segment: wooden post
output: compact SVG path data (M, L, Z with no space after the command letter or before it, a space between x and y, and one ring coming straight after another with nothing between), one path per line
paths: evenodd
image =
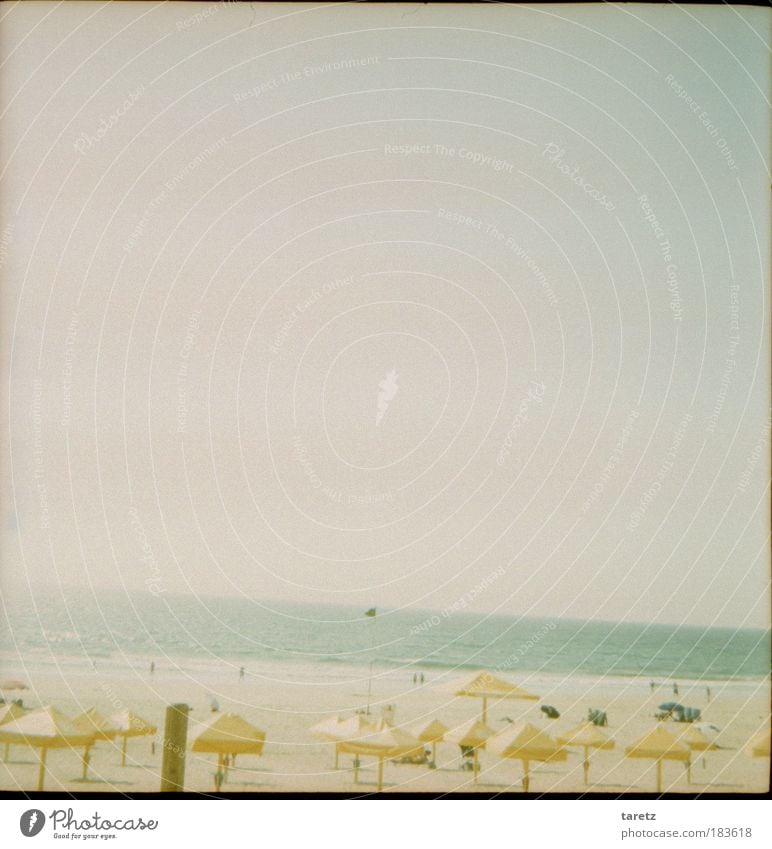
M691 760L690 758L687 762L687 782L690 786L691 784Z
M478 750L476 746L473 750L473 782L477 785L479 768L478 759Z
M82 775L82 781L87 781L87 776L90 758L90 747L84 747L84 751L82 759L83 766Z
M482 721L484 725L487 721L487 697L483 696L482 701Z
M339 764L339 744L336 742L334 745L334 768L338 770Z
M126 762L126 751L128 735L123 735L122 747L121 762L121 766L125 766Z
M38 792L43 790L45 774L45 768L47 751L47 747L42 747L40 751L40 762L38 778L38 784L37 788Z
M7 761L8 760L10 744L5 742L4 747L3 761Z
M186 750L189 706L185 704L174 704L166 708L164 735L164 748L162 762L162 774L160 792L180 792L184 791L185 756Z
M584 761L583 765L584 773L584 783L586 787L589 784L588 777L590 763L589 765L588 747L584 747Z
M383 757L379 755L378 764L378 792L381 792L383 788Z
M529 792L529 786L530 782L529 775L529 763L528 759L523 761L524 767L523 786L525 794Z

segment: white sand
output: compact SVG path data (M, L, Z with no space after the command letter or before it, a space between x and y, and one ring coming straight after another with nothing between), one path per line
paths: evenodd
M241 756L223 789L230 792L373 792L376 764L364 758L359 785L353 783L352 756L341 756L340 769L333 769L333 745L316 740L307 729L325 716L366 706L367 670L335 667L311 669L294 666L250 666L242 682L233 663L186 661L184 669L159 659L154 675L149 674L149 660L132 658L131 665L100 659L95 670L85 671L69 662L58 669L55 663L2 664L3 674L26 677L33 689L21 694L31 707L54 704L71 717L92 706L107 715L127 707L158 726L155 754L151 754L151 737L129 740L127 766L120 767L120 742L99 742L92 751L89 780L82 783L80 753L68 750L50 751L45 790L79 791L158 792L165 706L176 701L192 705L191 724L211 717L209 694L215 694L222 711L236 712L267 732L267 743L262 757ZM590 792L652 792L656 789L654 763L623 758L624 747L658 724L653 717L659 703L673 699L672 685L664 683L651 695L648 679L593 679L520 674L507 677L541 696L540 702L505 701L489 706L488 722L496 731L505 727L502 718L527 719L555 736L584 720L589 706L606 709L610 721L607 731L617 744L615 750L592 753ZM702 719L723 729L717 738L721 750L695 755L690 787L683 764L665 763L662 789L669 792L766 792L768 787L769 760L751 757L744 751L749 740L769 725L770 681L681 683L677 701L703 710ZM483 750L478 785L473 784L471 773L462 771L458 746L439 743L436 768L388 763L384 770L385 792L520 792L523 767L516 761L503 761ZM480 700L454 697L436 686L450 677L428 670L424 686L412 686L412 671L378 671L373 685L372 711L379 716L385 704L396 704L396 724L406 726L435 715L450 727L481 713ZM575 749L564 763L532 764L531 792L584 792L581 750ZM12 746L8 763L0 763L0 790L35 790L38 764L33 749ZM216 757L188 753L185 790L204 792L212 791ZM545 720L538 707L544 703L555 705L562 714L559 720ZM668 722L667 729L677 732L689 726ZM712 688L712 701L707 704L706 685Z

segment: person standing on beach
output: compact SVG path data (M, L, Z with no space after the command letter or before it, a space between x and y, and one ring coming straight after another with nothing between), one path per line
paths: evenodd
M710 703L711 699L711 692L710 687L706 687L707 702Z
M239 680L243 679L245 675L245 670L244 666L241 666L239 672Z
M655 685L653 681L650 681L650 689L651 693L653 693L655 689Z
M155 671L155 665L154 661L151 661L150 668L150 674L153 675Z
M673 694L677 696L678 696L679 692L678 685L676 681L673 686Z

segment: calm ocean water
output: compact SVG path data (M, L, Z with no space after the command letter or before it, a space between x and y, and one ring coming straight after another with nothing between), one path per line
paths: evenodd
M526 670L545 673L723 679L759 678L770 673L770 631L679 626L623 624L493 616L463 612L447 615L425 611L392 611L379 609L375 619L365 617L364 610L347 607L301 605L271 602L270 607L248 600L102 592L35 593L35 604L0 612L0 649L65 656L109 657L112 653L211 659L225 658L244 663L257 661L367 665L373 657L379 666L466 669Z

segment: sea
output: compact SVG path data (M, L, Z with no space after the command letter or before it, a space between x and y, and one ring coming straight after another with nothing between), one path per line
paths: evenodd
M503 673L515 671L564 675L669 678L724 681L766 678L770 672L770 630L587 621L494 615L479 613L376 608L368 610L344 606L259 601L244 599L109 591L48 589L35 592L23 606L0 605L0 652L30 659L78 659L92 663L131 658L179 658L241 665L266 663L334 670L336 665L415 670L458 670L489 669Z

